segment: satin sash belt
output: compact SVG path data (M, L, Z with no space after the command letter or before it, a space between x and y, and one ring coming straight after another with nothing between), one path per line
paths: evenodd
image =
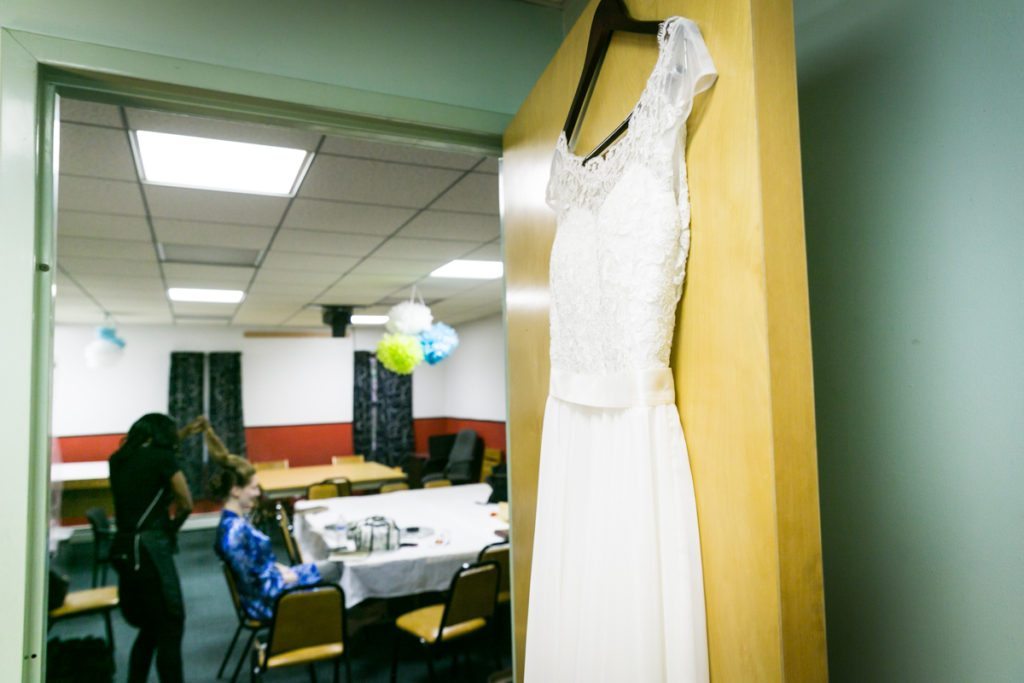
M649 406L675 403L672 370L664 368L606 375L573 373L551 368L549 395L564 401L588 406L608 408L624 408L638 406Z

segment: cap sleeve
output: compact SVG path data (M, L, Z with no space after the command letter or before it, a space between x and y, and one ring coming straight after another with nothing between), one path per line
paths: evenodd
M666 87L668 100L677 105L684 105L699 94L712 86L717 77L717 72L699 28L693 21L682 18L676 18L671 25L671 59Z
M160 482L167 483L181 468L180 464L172 450L159 449L154 452L153 455Z

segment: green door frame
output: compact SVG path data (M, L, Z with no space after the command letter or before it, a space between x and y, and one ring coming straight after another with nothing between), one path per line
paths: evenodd
M57 181L59 101L61 96L227 118L448 149L501 155L501 134L512 117L508 115L359 90L4 29L0 31L0 292L4 293L6 328L0 339L0 432L6 437L0 463L0 540L8 562L5 582L0 583L0 681L41 682L45 668L46 590L52 370L53 310Z

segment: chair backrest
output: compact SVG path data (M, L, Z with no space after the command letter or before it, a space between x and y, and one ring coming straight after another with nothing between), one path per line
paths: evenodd
M452 482L447 479L436 479L424 483L423 486L424 489L437 488L444 487L448 487L452 486Z
M348 464L361 463L365 462L365 455L337 455L332 457L332 465Z
M408 490L410 487L408 483L404 482L396 482L392 483L384 484L380 487L379 493L387 493Z
M306 497L309 500L317 500L338 497L338 490L336 485L330 482L322 482L308 487Z
M347 477L334 477L324 481L323 483L333 484L336 488L338 497L352 495L352 483Z
M345 644L345 624L344 593L338 585L319 584L314 586L289 589L282 593L276 601L268 639L267 652L268 657L300 649L336 643Z
M281 460L257 461L250 463L256 471L280 469L289 469L289 462L286 458Z
M275 507L277 521L281 531L286 551L292 564L299 564L302 562L301 555L298 546L292 533L292 529L288 514L281 504L277 503Z
M111 534L111 524L106 512L102 507L92 507L86 511L85 515L89 523L95 538L98 540L100 536L105 536Z
M478 481L483 458L483 441L474 430L467 429L460 431L457 435L444 471L446 477L455 483L462 484Z
M450 626L477 618L489 619L495 611L500 575L499 565L493 562L465 564L457 571L452 581L441 624L443 634L444 629Z
M508 594L510 590L510 547L508 542L497 542L484 547L481 551L478 557L478 562L495 562L499 567L500 571L499 596Z
M235 577L232 570L227 563L222 563L222 568L229 591L233 606L239 619L242 620L247 619L242 604Z

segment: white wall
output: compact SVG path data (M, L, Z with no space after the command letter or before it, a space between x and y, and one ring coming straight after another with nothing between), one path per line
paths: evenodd
M506 417L506 390L505 343L502 317L498 315L458 326L460 345L454 354L437 367L443 367L445 372L446 416L471 419L505 421ZM547 349L539 349L538 353L547 353Z
M58 325L55 330L55 362L53 406L53 435L58 436L122 433L144 412L166 412L171 351L242 351L243 406L246 426L260 426L348 422L352 421L352 351L374 349L382 330L355 328L348 338L245 338L239 329L192 326L140 326L119 328L119 334L127 343L122 360L111 368L87 368L82 351L95 336L94 326ZM436 366L422 365L415 371L413 385L413 414L415 418L448 417L494 420L505 420L505 360L501 316L459 326L460 346L450 358Z
M82 350L94 337L94 327L58 325L55 330L55 362L53 408L53 432L55 436L124 433L135 419L147 412L167 412L170 359L171 351L242 351L243 405L246 425L255 426L347 422L352 420L352 339L319 338L244 338L240 329L200 327L142 326L119 328L119 334L127 343L122 360L113 367L87 368Z

